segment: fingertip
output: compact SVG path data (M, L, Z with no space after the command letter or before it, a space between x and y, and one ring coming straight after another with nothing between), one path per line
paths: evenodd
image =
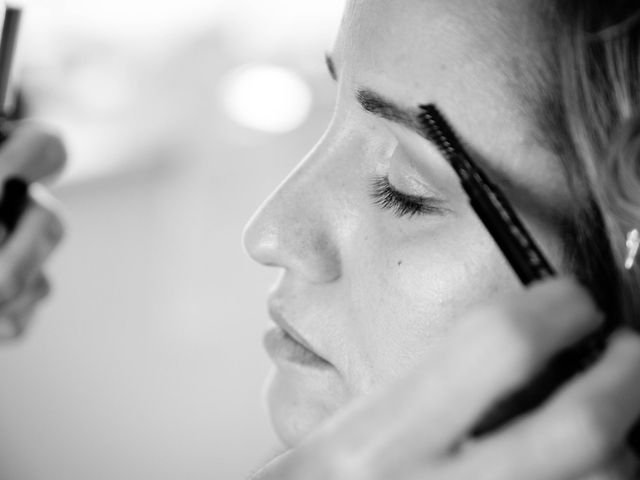
M31 182L45 181L60 173L66 166L68 155L66 146L63 140L61 132L53 127L42 123L31 122L28 128L32 129L29 135L32 141L36 142L39 146L37 150L40 152L39 159L35 159L37 164L34 169L30 172L28 180Z
M60 172L66 164L67 156L66 148L60 133L54 127L33 121L24 121L19 123L11 135L0 148L0 176L18 176L28 182L43 181L51 178Z

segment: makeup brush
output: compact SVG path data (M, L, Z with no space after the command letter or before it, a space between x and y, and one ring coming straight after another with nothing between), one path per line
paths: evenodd
M498 188L469 156L448 123L437 108L431 104L422 106L419 120L424 129L424 135L433 142L457 174L474 210L503 253L522 283L526 285L555 275L554 270L506 198ZM525 387L509 395L489 410L471 432L471 436L478 437L497 429L515 417L529 411L544 402L559 386L594 362L603 350L607 340L616 325L606 321L604 327L577 344L561 352L552 358L544 369Z
M20 8L8 6L5 9L5 13L0 41L0 143L4 142L10 134L11 127L5 107L11 74L11 69L13 62L22 12ZM0 200L0 224L4 227L5 233L4 238L11 234L15 228L28 202L28 184L23 179L16 177L10 177L4 181L2 196Z

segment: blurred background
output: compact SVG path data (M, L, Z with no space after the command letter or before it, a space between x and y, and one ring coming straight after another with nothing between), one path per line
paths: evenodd
M281 448L271 431L261 397L262 382L270 366L260 342L268 321L264 298L276 274L246 258L240 243L242 227L258 205L315 142L331 116L334 87L324 68L324 52L331 48L344 1L248 0L35 0L25 2L14 75L29 115L53 124L65 137L70 157L68 170L54 190L64 207L68 229L67 239L49 265L55 291L22 341L0 344L0 480L200 480L244 478Z

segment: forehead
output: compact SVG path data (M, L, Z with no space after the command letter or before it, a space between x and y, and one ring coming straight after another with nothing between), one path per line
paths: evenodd
M538 125L531 108L542 85L540 78L544 63L541 52L545 33L530 0L353 0L348 3L334 55L344 89L365 85L407 107L414 107L421 103L433 102L441 108L459 133L475 152L510 174L515 184L521 183L522 187L541 191L561 189L562 177L561 164L540 140Z
M535 21L534 11L526 0L351 0L348 5L337 49L344 55L347 68L369 80L392 86L400 80L405 87L425 92L434 97L443 96L462 87L476 94L483 92L505 94L507 89L515 91L520 83L529 81L538 57L537 48L542 42L541 32Z

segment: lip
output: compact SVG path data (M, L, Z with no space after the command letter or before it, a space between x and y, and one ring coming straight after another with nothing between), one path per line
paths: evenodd
M286 353L285 357L295 360L300 360L303 364L313 363L322 363L327 365L331 365L324 357L323 358L298 331L292 327L278 308L274 304L270 302L268 307L270 317L279 328L273 329L281 332L268 331L265 337L265 346L270 354L279 352ZM270 348L275 346L278 344L277 348ZM289 354L295 353L294 356ZM309 361L314 359L314 362Z
M273 327L266 332L264 336L264 345L269 355L277 365L294 365L298 367L305 367L317 369L325 369L331 366L328 362L298 342L293 338L284 330L278 327Z

